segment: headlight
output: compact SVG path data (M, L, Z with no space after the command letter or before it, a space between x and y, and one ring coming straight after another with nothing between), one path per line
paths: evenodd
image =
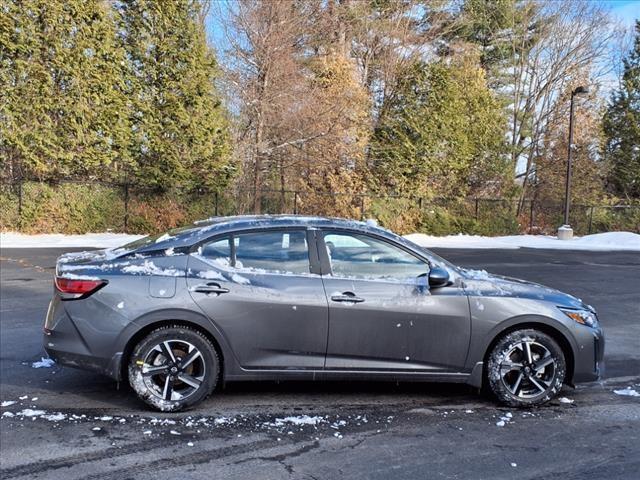
M564 308L558 307L563 313L575 321L581 324L589 326L594 328L598 325L598 321L597 317L595 313L589 310L581 310Z

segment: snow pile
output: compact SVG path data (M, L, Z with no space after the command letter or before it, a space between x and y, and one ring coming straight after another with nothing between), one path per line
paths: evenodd
M491 237L459 234L440 237L416 233L404 237L418 245L427 248L457 248L480 249L509 249L528 248L574 250L605 251L640 251L640 235L629 232L607 232L579 237L569 240L558 240L555 236L532 235L522 235Z
M619 390L614 390L614 393L618 395L625 396L636 397L640 397L640 393L636 391L636 390L629 386L627 388Z
M54 366L55 365L55 361L53 359L49 358L42 357L40 361L33 362L31 365L32 368L50 368Z
M107 248L117 247L130 242L140 239L144 235L136 235L109 233L91 233L80 235L48 234L29 235L13 232L0 232L0 247L5 248L59 248L84 247Z

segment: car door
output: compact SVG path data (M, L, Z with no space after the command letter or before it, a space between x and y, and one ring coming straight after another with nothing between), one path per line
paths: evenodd
M324 364L328 326L328 307L320 275L312 273L314 261L310 261L308 233L305 229L287 229L244 232L215 238L189 257L187 281L192 297L216 325L222 330L241 366L247 369L279 369L283 368L322 369Z
M470 339L470 318L468 302L462 287L456 284L432 290L428 285L429 265L427 261L402 246L380 237L354 232L324 230L320 236L319 251L322 261L330 264L330 271L322 276L329 305L329 334L326 364L326 369L417 370L438 372L459 371L464 365Z

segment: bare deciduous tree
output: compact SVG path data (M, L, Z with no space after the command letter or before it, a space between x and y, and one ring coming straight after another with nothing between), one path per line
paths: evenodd
M566 102L567 92L576 85L597 82L607 73L607 67L600 62L605 58L615 32L608 14L598 3L579 0L568 0L561 2L530 2L522 8L525 13L524 20L518 29L514 24L512 41L515 62L512 70L511 101L511 126L509 132L512 150L512 159L514 166L519 162L524 163L520 208L523 204L535 159L545 149L544 138L551 125L550 121L560 102Z

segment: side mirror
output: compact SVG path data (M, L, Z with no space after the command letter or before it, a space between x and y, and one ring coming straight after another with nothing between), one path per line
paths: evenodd
M432 267L429 273L429 286L433 288L442 287L446 286L450 284L450 279L448 271L446 269L438 267Z

